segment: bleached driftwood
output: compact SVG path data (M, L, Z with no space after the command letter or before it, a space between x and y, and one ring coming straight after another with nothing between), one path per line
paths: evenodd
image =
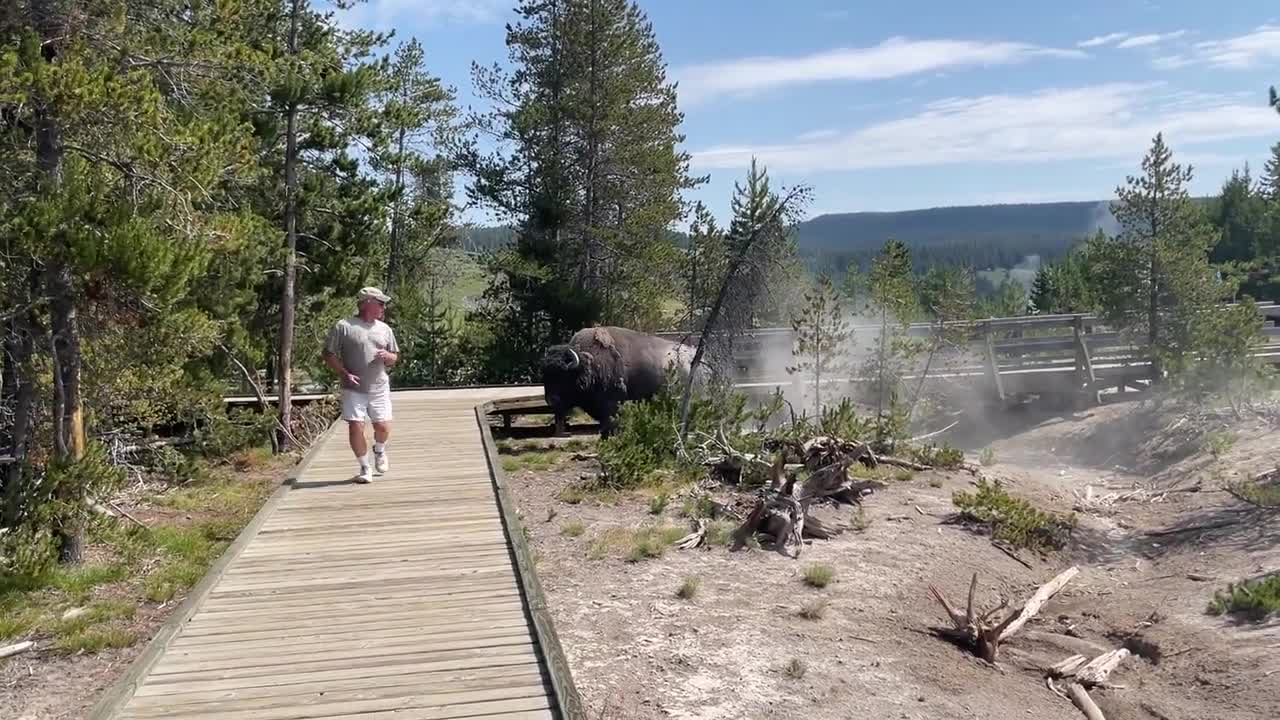
M929 585L928 592L941 605L954 626L954 631L948 633L954 639L962 642L984 660L994 663L1001 643L1009 639L1040 611L1047 601L1078 573L1078 568L1073 566L1039 588L1017 612L1010 614L997 624L991 624L990 617L1007 607L1007 600L1003 599L999 605L979 615L975 609L975 601L978 579L978 574L974 573L970 584L966 611L962 613L951 605L937 587Z
M1018 615L1010 621L1006 621L1007 625L1000 634L998 640L1002 642L1010 637L1023 627L1025 623L1037 614L1047 601L1053 597L1068 582L1077 575L1079 571L1075 565L1060 574L1048 583L1040 587L1024 606Z
M32 640L2 647L0 647L0 659L3 659L21 654L34 648L35 644Z
M1072 683L1068 689L1068 693L1073 702L1084 714L1088 720L1106 720L1105 716L1094 702L1085 688L1081 685L1077 683Z

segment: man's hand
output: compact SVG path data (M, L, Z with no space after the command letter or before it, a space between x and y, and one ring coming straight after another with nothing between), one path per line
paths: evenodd
M352 387L359 387L360 383L360 377L354 374L355 373L346 372L343 376L348 385Z
M376 354L376 358L384 363L384 365L389 366L393 365L398 359L398 354L390 352L384 349L379 349Z

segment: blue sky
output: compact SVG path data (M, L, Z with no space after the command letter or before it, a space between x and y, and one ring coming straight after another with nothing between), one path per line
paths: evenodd
M992 1L961 3L947 1L839 2L832 0L641 0L663 49L670 79L678 81L686 151L693 153L695 173L712 177L688 198L701 200L724 219L735 179L741 179L753 155L767 166L776 184L808 183L815 191L810 213L904 209L963 204L1106 199L1134 171L1155 132L1163 131L1177 159L1196 168L1195 193L1213 193L1232 170L1248 162L1256 177L1272 143L1280 141L1280 117L1266 106L1267 88L1280 82L1280 7L1272 0L1237 0L1227 3L1198 0L1077 0L1071 3ZM457 90L460 104L478 106L470 78L470 62L506 62L504 23L514 18L513 0L369 0L345 20L396 31L398 38L418 37L427 48L429 69Z

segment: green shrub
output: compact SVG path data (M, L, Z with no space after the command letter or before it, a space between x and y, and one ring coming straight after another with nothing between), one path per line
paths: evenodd
M649 505L649 512L653 515L659 515L663 513L669 501L669 495L664 492L651 497Z
M916 449L915 454L918 462L940 469L956 469L964 463L964 452L947 444L938 447L931 444Z
M585 530L585 524L581 521L573 521L563 525L561 531L562 535L569 537L578 537L584 534Z
M1248 480L1231 483L1227 486L1228 491L1240 499L1261 507L1280 507L1280 469Z
M682 505L681 515L693 519L710 518L714 516L716 505L710 496L703 494L687 498Z
M1280 572L1264 578L1248 580L1238 584L1229 584L1225 590L1217 591L1207 610L1214 615L1234 614L1243 616L1255 622L1263 620L1274 613L1280 612Z
M615 487L632 488L651 484L655 475L663 471L679 473L702 469L683 467L677 453L681 398L681 384L670 382L650 400L625 403L618 414L616 434L598 443L599 460L604 469L607 482ZM751 445L753 438L744 438L742 432L748 432L753 420L762 428L764 415L774 411L773 404L755 412L747 410L747 395L727 388L711 390L705 388L695 392L690 404L690 429L692 433L716 433L722 427L736 447Z
M1040 511L1025 500L1010 496L998 482L989 482L985 478L979 480L976 493L956 492L953 496L953 504L958 508L962 520L987 525L994 539L1007 542L1017 547L1046 550L1063 548L1076 524L1074 514L1065 517Z
M803 573L803 579L806 584L812 587L819 588L825 588L834 580L835 572L831 566L824 564L811 564L806 567Z
M996 464L996 457L994 449L987 447L982 450L980 456L980 463L984 466L990 467Z
M1234 433L1227 431L1213 431L1206 434L1203 440L1203 448L1212 455L1215 459L1219 459L1229 451L1235 444L1237 437Z
M681 585L676 592L676 596L682 599L691 599L695 597L700 588L701 582L699 578L695 577L689 577L684 579Z
M736 525L728 521L714 521L708 524L705 540L709 546L728 546L732 541L733 534L736 529Z

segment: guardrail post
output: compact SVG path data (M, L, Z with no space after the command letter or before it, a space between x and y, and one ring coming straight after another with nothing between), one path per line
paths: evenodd
M1005 402L1006 398L991 335L990 324L983 324L983 330L988 366L993 382L997 397L1001 403Z

